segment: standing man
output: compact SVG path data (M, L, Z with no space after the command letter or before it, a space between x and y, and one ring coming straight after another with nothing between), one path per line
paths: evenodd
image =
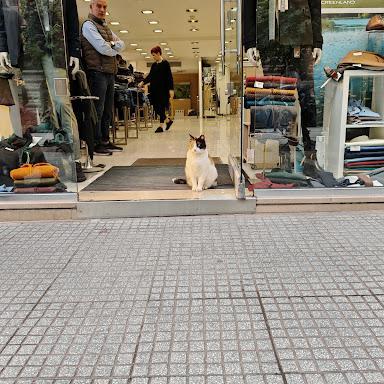
M109 28L105 20L107 9L107 0L92 0L90 6L90 13L87 21L84 22L81 33L81 43L84 62L86 66L89 84L92 95L100 98L95 103L98 117L98 121L95 134L95 154L108 156L115 152L122 151L122 148L113 145L109 140L109 129L112 119L113 113L114 91L114 79L117 72L117 64L116 55L125 48L124 42L117 37Z

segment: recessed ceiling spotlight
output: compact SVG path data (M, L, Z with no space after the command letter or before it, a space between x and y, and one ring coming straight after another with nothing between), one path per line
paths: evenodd
M157 33L161 33L164 31L161 29L156 29L154 30L153 31L153 32Z
M147 22L151 25L155 25L159 24L159 22L155 20L152 20Z
M141 48L136 48L136 51L140 52L144 50Z
M199 42L197 41L192 41L191 44L199 44Z
M131 43L130 46L135 47L139 46L138 45L137 43Z
M147 53L143 52L141 52L141 55L147 55Z
M195 9L189 8L191 9L187 9L186 12L194 13L197 12L197 9Z
M231 23L235 23L236 21L236 19L231 19L230 21Z
M148 56L145 56L145 59L150 59L152 57Z
M174 58L174 56L173 55L169 55L170 58Z
M121 30L118 32L125 34L129 33L129 31L127 30Z
M192 50L199 50L199 47L193 47Z
M168 44L165 42L160 42L160 45L165 46Z
M113 21L109 23L112 25L120 25L120 22L116 21Z
M234 29L232 27L228 27L224 29L227 31L231 31Z
M172 49L169 47L164 48L165 51L168 51Z
M234 7L230 9L232 10L230 11L237 12L237 7Z
M197 28L193 28L189 30L192 32L196 32L200 30Z
M141 13L144 14L153 14L153 10L142 10Z
M190 23L198 23L198 20L194 19L191 19L187 21Z

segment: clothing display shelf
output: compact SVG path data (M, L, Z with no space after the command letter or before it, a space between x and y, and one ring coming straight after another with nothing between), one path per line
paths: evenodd
M351 78L373 77L372 102L372 110L380 114L384 120L384 71L364 70L346 70L343 75L343 79L339 82L331 81L326 86L324 102L323 129L323 133L326 138L325 151L325 169L333 173L335 178L343 177L344 173L344 156L346 140L346 130L357 128L382 128L383 132L383 140L384 138L384 124L380 121L366 122L362 124L347 124L347 114L350 92Z

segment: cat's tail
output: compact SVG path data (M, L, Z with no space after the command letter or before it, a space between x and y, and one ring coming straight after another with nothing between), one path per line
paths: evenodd
M187 184L186 179L180 179L182 178L176 179L178 178L173 178L172 180L174 184Z

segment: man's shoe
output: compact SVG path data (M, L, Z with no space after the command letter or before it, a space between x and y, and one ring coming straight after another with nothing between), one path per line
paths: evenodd
M82 167L80 162L76 161L75 163L76 167L76 178L78 183L83 182L87 179L86 178L83 172Z
M116 146L110 142L106 143L108 144L103 144L104 147L111 152L122 152L124 148Z
M162 127L158 127L155 131L155 133L160 133L164 132L163 128Z
M173 124L173 120L169 120L166 124L166 130L169 130L172 124Z
M95 146L94 151L95 154L101 156L111 156L112 154L113 153L109 150L105 148L105 146L99 144Z

